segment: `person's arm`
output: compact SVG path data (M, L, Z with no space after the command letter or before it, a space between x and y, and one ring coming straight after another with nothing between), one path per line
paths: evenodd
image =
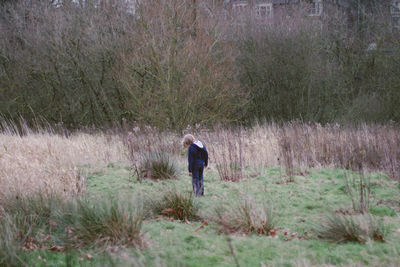
M188 170L190 175L192 172L193 166L194 154L193 156L194 152L192 147L191 145L188 149Z
M204 161L205 163L205 167L209 166L208 165L208 153L206 147L204 147L205 157Z

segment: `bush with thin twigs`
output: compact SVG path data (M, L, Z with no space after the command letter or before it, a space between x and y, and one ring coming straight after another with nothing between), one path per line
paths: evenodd
M339 243L350 242L365 243L369 240L373 240L381 242L385 242L385 236L386 232L383 225L379 222L370 214L358 215L331 214L323 220L319 225L315 226L315 232L319 238L332 242Z
M291 174L295 174L296 170L302 171L307 168L321 167L336 168L342 168L357 171L361 168L366 171L382 171L388 173L391 177L396 179L400 178L400 128L396 125L361 124L357 126L351 125L327 124L323 126L319 124L296 122L280 124L270 123L261 125L257 124L251 128L241 129L239 136L237 131L225 130L204 131L197 134L209 144L208 148L210 153L211 161L215 163L221 179L232 177L243 177L243 169L248 168L256 169L268 166L282 166ZM242 169L233 168L241 165Z
M280 150L278 162L279 160L285 169L286 175L288 178L287 182L294 182L294 153L292 144L290 141L290 137L285 130L285 128L282 128L277 138L278 139L279 149Z
M261 206L257 205L256 201L249 199L243 199L238 205L234 206L224 207L220 207L216 209L216 221L221 227L221 231L229 233L232 232L240 232L248 234L255 233L261 235L270 235L272 230L274 229L275 221L275 217L271 206L265 203Z
M321 166L343 168L358 171L363 170L367 171L376 170L386 171L392 178L399 178L400 162L400 138L398 126L392 125L362 125L356 126L348 125L342 126L335 124L323 126L319 124L308 124L296 122L292 122L278 127L274 125L267 125L264 129L273 133L278 141L278 149L272 149L277 153L281 154L282 148L287 148L289 156L291 156L289 152L293 150L293 157L288 157L293 159L292 163L294 168ZM279 146L279 140L282 140L282 131L286 133L283 141Z
M372 184L371 186L370 177L362 171L360 173L354 174L346 175L345 180L345 184L346 188L345 192L350 196L352 203L353 210L358 213L364 213L369 211L370 203L370 199L373 192L371 190Z
M178 155L180 152L179 138L175 134L169 133L162 133L155 129L150 127L141 128L137 126L132 128L125 125L122 138L125 148L125 152L134 175L140 180L145 177L157 179L167 179L176 177L177 171L175 164L170 155Z
M215 163L220 179L224 181L232 181L236 182L243 178L244 144L244 139L243 130L239 129L225 130L218 127L211 133L209 132L204 134L205 138L208 143L212 144L209 148L210 156L211 160Z
M150 201L151 208L155 214L162 215L174 218L182 221L191 220L197 220L200 218L198 214L199 207L194 198L192 192L186 192L184 193L178 192L174 189L170 189L159 198L155 200Z

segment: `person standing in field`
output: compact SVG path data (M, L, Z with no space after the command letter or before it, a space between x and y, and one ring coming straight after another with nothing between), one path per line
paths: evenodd
M208 153L206 148L204 144L200 141L195 139L193 135L188 134L183 137L183 144L185 148L188 147L188 168L189 174L192 178L193 193L197 196L204 196L204 191L203 176L204 170L208 165Z

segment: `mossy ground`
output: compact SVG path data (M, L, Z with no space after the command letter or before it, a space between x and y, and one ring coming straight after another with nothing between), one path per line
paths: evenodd
M211 222L206 225L199 221L187 223L160 217L146 220L143 225L145 247L141 249L119 248L112 248L106 253L95 251L75 251L70 254L72 266L102 265L129 266L133 265L154 266L235 266L235 256L240 266L320 266L327 265L350 266L400 266L400 260L400 218L400 196L397 182L390 179L383 173L370 173L372 193L369 211L383 221L388 232L385 243L371 241L366 244L347 243L343 244L334 244L319 240L312 233L313 227L332 211L339 210L351 210L351 198L346 194L345 179L354 173L338 169L310 169L301 176L295 176L293 183L285 183L284 172L278 168L265 168L239 182L221 182L215 169L210 169L205 171L205 197L195 198L200 208L200 215L207 220L219 206L238 202L243 196L250 196L259 202L267 202L273 206L277 227L281 230L279 235L275 237L235 234L228 236L219 232L219 227ZM181 171L177 180L155 181L145 179L140 182L130 174L129 168L120 163L109 163L102 171L90 174L87 180L87 194L94 198L121 198L127 201L156 197L171 188L176 188L179 192L191 191L191 179L187 174L183 158L178 164ZM67 265L66 254L41 251L29 252L37 265L54 266ZM299 238L294 238L289 241L282 233L282 229L289 229L290 233L296 232ZM85 257L88 252L93 258ZM233 248L233 255L229 243Z

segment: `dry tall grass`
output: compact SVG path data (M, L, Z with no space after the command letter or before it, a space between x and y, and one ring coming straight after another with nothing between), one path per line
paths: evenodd
M85 189L85 175L78 167L89 163L92 169L100 168L111 161L127 161L124 155L124 147L119 137L105 134L90 134L78 133L74 134L69 137L65 137L51 133L37 133L31 132L21 136L15 133L5 131L0 134L0 200L9 194L28 194L34 192L40 192L45 193L55 192L65 194L73 194L81 192Z
M319 124L307 124L294 122L281 125L273 124L256 125L252 128L240 130L240 134L236 131L229 131L218 129L213 132L204 132L199 135L207 141L212 162L221 165L220 170L240 166L240 171L244 168L256 169L268 166L280 166L284 168L289 178L301 170L306 168L321 167L350 169L356 171L384 171L393 178L400 179L400 128L395 125L376 125L340 126L336 124L323 126ZM236 173L231 170L231 179L224 179L225 175L220 175L223 180L236 180ZM226 170L223 174L228 173Z
M236 181L245 176L248 170L256 171L267 166L282 166L290 177L299 170L313 167L344 168L359 171L384 171L397 180L400 176L400 130L398 126L390 125L375 125L347 126L292 123L281 126L274 124L256 125L252 128L229 130L220 128L210 131L201 131L196 134L205 142L210 156L210 164L216 166L221 179ZM161 133L154 130L128 129L110 134L98 132L91 134L77 132L68 136L57 135L51 130L36 132L25 130L24 135L20 135L8 128L3 127L0 137L0 199L9 194L38 192L79 193L85 189L85 177L79 166L90 164L92 171L103 167L110 162L121 162L133 165L146 153L161 149L172 154L181 156L185 160L180 143L180 136L172 133Z

